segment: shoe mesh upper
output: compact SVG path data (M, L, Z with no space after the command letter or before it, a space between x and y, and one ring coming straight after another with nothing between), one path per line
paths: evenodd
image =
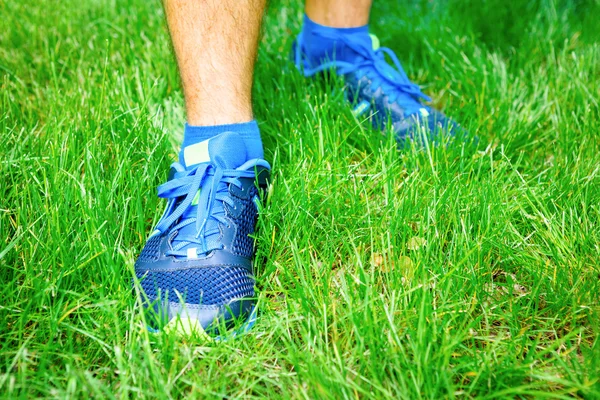
M144 247L138 259L138 260L142 262L147 262L159 260L160 252L161 235L156 235L150 238L149 238Z
M150 301L157 300L159 293L162 301L168 296L168 301L175 302L180 302L179 295L188 304L216 305L226 304L233 299L254 297L254 281L250 272L244 268L238 267L203 267L183 270L136 272L143 288Z
M253 234L257 218L257 212L256 207L252 199L256 195L257 191L255 187L251 187L249 190L249 195L250 199L238 199L239 204L243 205L244 209L240 216L238 217L233 216L230 212L227 212L229 218L233 221L237 228L237 232L235 237L231 246L231 251L233 254L245 257L252 257L253 253L253 244L254 240L248 235Z

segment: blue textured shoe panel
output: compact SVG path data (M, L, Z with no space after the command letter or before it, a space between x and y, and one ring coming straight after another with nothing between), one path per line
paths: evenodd
M247 161L238 155L227 160L226 155L208 154L208 161L186 168L177 163L173 164L169 181L159 188L159 196L166 198L168 202L166 209L155 230L148 239L135 264L135 273L144 292L147 307L170 320L178 316L196 320L205 330L214 325L244 318L254 309L254 278L252 272L252 262L254 254L254 243L252 237L258 216L259 187L266 187L270 167L266 161L257 159ZM236 141L243 147L243 139L236 134L227 133L217 136L216 141ZM209 151L214 148L221 149L227 148L226 144L217 142L215 146L208 146Z
M455 122L441 112L421 103L430 100L417 85L410 81L395 54L388 48L379 47L377 39L373 36L371 40L363 38L359 39L342 36L331 38L343 43L355 54L353 58L342 61L332 59L312 60L307 57L302 42L302 35L299 35L293 45L292 54L296 67L307 77L327 71L334 71L343 77L347 87L346 92L347 98L352 105L354 115L361 118L369 119L376 128L387 129L389 122L398 142L401 146L411 141L420 143L425 140L435 143L443 142L444 137L464 136L466 132Z
M183 301L190 304L219 305L228 304L233 300L254 297L254 280L249 270L242 267L230 267L218 266L167 270L138 270L136 274L146 295L153 300L169 301L177 303Z

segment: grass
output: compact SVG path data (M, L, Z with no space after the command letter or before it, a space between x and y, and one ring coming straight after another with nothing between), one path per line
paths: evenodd
M393 141L354 119L339 92L341 81L318 82L301 79L286 57L301 23L299 1L272 1L266 16L255 82L255 108L274 177L261 219L256 270L261 316L252 334L223 343L203 343L147 333L130 287L134 260L163 208L154 189L165 180L184 117L181 91L159 1L126 0L16 2L0 0L0 297L0 396L6 398L179 398L183 397L392 398L600 398L600 42L597 31L600 9L598 0L375 1L371 29L398 54L410 76L449 114L481 139L477 151L459 145L398 152Z

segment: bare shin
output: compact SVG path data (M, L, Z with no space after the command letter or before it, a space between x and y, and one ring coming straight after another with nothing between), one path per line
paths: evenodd
M368 23L371 6L373 0L306 0L305 10L307 15L313 21L319 24L331 27L340 28L347 28L363 26Z
M168 24L180 72L184 92L188 122L192 125L217 125L250 121L253 117L252 113L251 96L253 73L262 18L266 0L163 0Z

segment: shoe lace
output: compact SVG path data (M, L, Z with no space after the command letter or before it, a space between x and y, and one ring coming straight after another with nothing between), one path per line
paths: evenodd
M355 63L334 60L323 63L314 68L304 68L304 73L308 76L330 69L335 69L338 74L344 75L356 71L358 80L366 75L370 79L372 90L376 91L380 86L390 102L399 104L409 115L423 107L419 100L431 101L431 99L420 90L419 86L411 82L394 52L390 48L380 47L376 49L371 45L358 41L346 36L329 34L323 34L326 38L342 42L361 56L362 60ZM302 65L302 47L300 34L295 52L296 66ZM386 55L390 58L393 64L392 66L387 62Z
M224 169L208 163L199 164L197 167L187 170L179 163L174 163L175 174L172 179L158 187L158 196L169 200L167 211L156 227L156 231L161 233L168 232L176 232L175 236L171 238L171 250L166 252L166 256L186 256L187 252L183 248L191 244L197 244L199 254L222 248L222 244L219 241L220 233L219 224L229 224L225 217L224 203L234 208L234 202L228 192L228 183L241 188L240 178L251 178L255 176L254 171L250 170L238 170ZM195 235L181 234L179 230L191 224L195 224ZM197 209L195 214L187 211L196 203L197 195Z

